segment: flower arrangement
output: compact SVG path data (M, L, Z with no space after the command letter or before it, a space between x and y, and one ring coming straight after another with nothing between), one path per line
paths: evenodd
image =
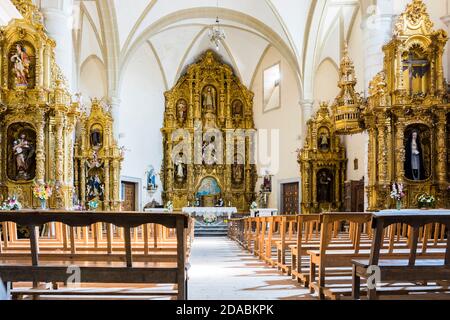
M21 204L18 200L16 196L12 196L14 197L8 197L6 201L4 201L1 207L1 210L4 211L14 211L23 209Z
M392 187L392 190L390 195L392 199L394 199L396 202L397 209L400 210L401 208L401 202L402 200L406 195L404 191L404 185L400 183L394 183Z
M432 208L435 206L436 200L434 196L426 194L422 194L418 199L418 204L420 208Z
M46 201L52 196L53 190L53 185L49 183L39 184L35 182L34 181L33 190L33 195L40 200L41 204L41 209L44 210L46 209Z
M204 223L210 225L216 222L217 220L217 216L215 214L209 213L211 214L206 214L203 218Z
M41 184L34 183L33 190L33 195L37 198L45 201L49 199L51 197L53 190L52 184L49 183Z
M173 211L173 203L172 201L168 201L166 204L165 208L170 212L168 213L172 213Z
M251 203L250 208L252 210L254 210L258 208L258 205L255 201Z
M88 202L88 207L89 205L90 210L94 210L98 209L99 205L99 201L94 199L95 200L92 200Z

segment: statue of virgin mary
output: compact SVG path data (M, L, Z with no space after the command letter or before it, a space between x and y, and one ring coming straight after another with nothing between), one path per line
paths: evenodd
M421 144L419 132L415 129L411 134L407 141L406 145L405 174L406 178L411 180L418 181L425 180L426 176L424 164L424 157Z

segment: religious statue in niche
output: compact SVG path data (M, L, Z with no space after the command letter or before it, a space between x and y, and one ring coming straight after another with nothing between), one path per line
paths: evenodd
M185 100L184 99L180 99L177 103L176 110L178 123L179 122L182 126L186 120L187 116L187 104Z
M95 199L98 200L103 201L104 191L104 185L100 177L100 173L96 171L94 171L88 178L86 186L87 188L87 192L88 200L90 201Z
M152 191L154 191L158 189L158 187L156 183L156 173L154 167L150 165L147 172L146 171L147 177L147 190Z
M318 146L320 151L325 152L329 151L330 147L330 141L328 132L322 131L319 136L318 141Z
M406 130L405 161L405 175L407 179L415 181L421 181L427 179L428 175L427 169L427 154L429 150L425 144L424 146L424 140L418 127L412 127ZM426 132L427 130L423 131Z
M216 147L215 138L213 135L208 143L208 141L204 141L202 148L203 153L202 154L204 164L209 165L213 165L217 164L217 158Z
M91 160L87 160L86 164L89 169L98 168L99 168L102 166L102 162L99 158L98 156L98 152L97 151L93 151L92 155L92 159Z
M242 117L243 115L243 103L239 100L235 100L232 105L232 111L233 117Z
M332 175L328 169L323 169L318 172L317 177L317 202L320 203L331 203L332 201L333 179Z
M186 169L184 153L183 152L179 152L179 153L176 157L174 162L175 166L175 180L180 183L182 183L184 180L185 182L186 174Z
M14 48L13 52L12 52L10 60L12 64L12 70L14 77L14 83L16 87L28 87L29 85L30 72L31 62L31 58L27 52L25 45L17 43Z
M202 100L202 104L204 116L204 125L205 129L217 128L216 121L216 90L214 87L210 86L206 86L203 91Z
M18 139L14 140L13 145L13 152L16 162L16 173L17 171L16 178L18 180L30 180L30 171L29 171L33 156L34 156L34 149L31 143L27 139L26 134L21 133Z
M216 92L215 88L211 86L208 86L204 88L202 107L203 105L204 112L209 113L215 113L216 109Z
M420 47L415 47L408 55L403 62L403 71L408 72L410 95L426 95L426 89L424 86L423 78L426 76L430 69L430 64L428 60L421 57L424 54L419 51L422 51Z
M102 130L101 126L97 125L93 125L91 129L91 136L90 134L91 145L93 149L100 149L103 143L102 138Z
M267 170L266 173L263 178L263 183L262 188L261 188L263 192L267 192L268 193L272 192L272 174L271 176Z
M35 157L35 147L36 135L34 130L27 124L18 123L11 125L8 129L8 134L10 143L10 151L8 171L8 175L11 180L18 181L28 181L33 179L35 174L35 168L36 164Z
M236 154L235 157L235 161L232 167L232 172L233 182L236 184L241 184L243 181L243 162L244 164L243 157L240 155Z

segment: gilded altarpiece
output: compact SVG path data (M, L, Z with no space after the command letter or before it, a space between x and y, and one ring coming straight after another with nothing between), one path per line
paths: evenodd
M166 102L165 107L163 134L164 157L161 174L164 187L163 200L173 202L175 211L200 201L201 206L214 206L220 198L226 206L235 206L241 212L248 212L250 203L255 199L255 186L257 178L256 167L251 157L254 139L253 100L254 94L247 89L235 75L231 67L221 62L213 51L206 51L196 63L188 67L187 72L179 80L172 90L165 93Z
M55 42L46 35L43 25L43 17L31 0L12 0L24 19L13 20L7 26L0 28L0 136L0 190L3 198L15 195L25 208L39 207L39 201L32 196L33 182L42 183L50 181L55 183L55 189L48 203L50 208L67 208L71 206L73 186L73 133L79 113L77 103L73 103L67 88L67 83L55 61L54 54Z
M119 211L121 203L120 194L120 175L121 165L123 158L122 152L114 138L113 131L113 118L108 106L93 98L89 114L85 110L82 114L77 127L77 131L75 149L75 170L74 174L76 195L83 206L88 207L89 201L98 201L100 205L98 209L103 210Z
M308 121L308 131L306 140L304 146L300 151L298 157L300 168L302 183L302 194L301 213L319 213L325 211L340 211L343 207L343 193L344 187L346 166L347 162L345 149L341 142L340 137L336 134L336 130L334 120L330 113L327 103L322 103L316 115Z
M447 33L442 30L433 31L433 25L422 1L414 0L396 22L393 39L383 49L385 55L384 68L373 80L370 85L368 105L363 115L364 121L369 134L369 184L368 188L369 210L379 210L392 207L394 203L390 196L391 185L395 182L405 184L406 198L402 201L405 208L414 208L418 206L418 197L425 193L436 196L437 200L436 206L440 208L448 206L449 166L447 153L449 136L448 121L450 106L446 98L447 88L444 78L443 63L444 50L447 40Z

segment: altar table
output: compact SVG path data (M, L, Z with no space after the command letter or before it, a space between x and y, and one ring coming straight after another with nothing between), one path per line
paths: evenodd
M186 207L182 209L182 212L190 215L191 216L204 216L208 214L213 214L217 216L218 217L229 217L227 218L231 220L232 214L236 214L238 212L237 208L233 207Z
M263 217L278 216L278 209L273 209L267 208L269 209L254 209L250 210L251 217Z

